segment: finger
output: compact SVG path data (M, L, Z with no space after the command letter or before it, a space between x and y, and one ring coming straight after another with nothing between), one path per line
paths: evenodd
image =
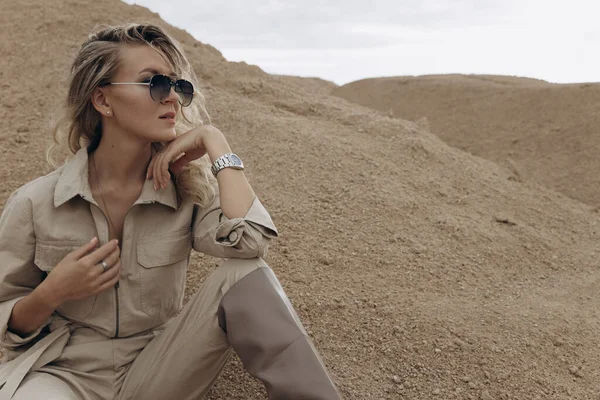
M160 187L160 166L161 160L163 156L163 153L160 153L157 157L155 164L153 168L154 169L153 173L154 177L154 184L156 190Z
M166 175L168 175L168 163L170 160L170 152L165 150L162 154L157 167L158 174L158 182L161 187L162 188L166 187L167 180Z
M158 159L160 155L160 150L153 155L151 162L148 168L149 169L150 177L155 179L155 177L154 170Z
M157 190L160 188L160 167L161 159L163 155L161 153L158 157L154 167L155 186Z
M154 171L157 160L164 149L163 147L163 149L159 149L155 151L155 152L152 156L151 161L148 167L148 171L149 179L155 177Z
M73 251L71 254L75 259L76 260L78 260L94 249L98 242L98 241L97 237L94 237L91 241L85 244L79 248Z
M185 156L186 154L185 152L181 152L178 156L173 159L171 165L176 161L181 158Z
M171 177L169 171L169 166L171 159L169 158L165 158L165 160L163 164L164 165L164 169L162 171L162 177L163 181L162 182L162 187L165 189Z
M154 156L153 156L148 166L147 173L146 177L148 178L146 179L151 179L153 176L153 168L156 157Z
M170 170L176 175L180 172L183 167L191 161L193 161L193 157L192 156L185 153L184 154L183 156L179 158L170 165Z
M112 240L107 243L89 254L81 258L80 261L86 265L90 267L98 263L108 257L118 246L116 240Z
M94 270L94 275L98 276L104 273L113 266L119 261L120 254L120 250L117 245L117 248L105 258L101 260L91 268L95 269ZM107 265L106 270L102 264L101 264L103 260Z
M109 280L100 285L96 291L95 290L96 294L100 293L113 288L119 280L120 278L120 274L116 274L116 275L112 277L113 278Z
M121 265L121 259L118 259L117 262L103 273L96 278L95 282L96 286L100 286L111 280L113 280L116 276L120 275Z
M87 267L90 269L90 276L97 277L101 275L107 271L119 261L119 257L120 253L118 249L114 251L105 258L100 260L93 265Z

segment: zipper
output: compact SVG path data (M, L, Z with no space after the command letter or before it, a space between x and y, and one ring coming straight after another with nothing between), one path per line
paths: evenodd
M114 287L115 299L115 333L114 337L119 338L120 315L119 300L119 290L120 284L118 280ZM124 232L125 228L125 222L128 215L131 210L138 204L152 204L156 201L136 201L130 208L125 215L124 219L123 230ZM93 198L89 199L84 196L80 196L96 206L104 217L108 229L109 226L108 219L99 206ZM120 243L121 250L123 247L123 243Z
M120 283L118 280L114 287L116 311L115 314L115 333L114 338L119 338L120 316L119 291ZM143 201L141 202L135 202L130 208L125 215L124 219L123 228L123 232L125 229L125 222L128 215L131 210L138 204L143 204L154 203L154 201ZM121 243L121 250L123 247L123 243ZM108 225L108 221L105 215L105 217Z
M119 296L118 289L120 285L118 280L114 287L115 299L115 333L113 337L117 338L119 335L120 316L119 301ZM104 217L107 226L108 232L110 232L109 223L107 218L100 207L93 201L86 199L96 205L96 206ZM124 222L127 216L127 215L133 206L132 206L125 215ZM123 245L121 242L119 245L122 249ZM123 228L124 231L124 225Z
M119 304L119 294L118 290L120 285L119 284L119 280L115 285L115 300L116 308L115 335L118 339L119 333L119 319L120 315Z

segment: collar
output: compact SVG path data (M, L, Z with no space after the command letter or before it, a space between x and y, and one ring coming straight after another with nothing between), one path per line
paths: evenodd
M92 195L88 178L88 153L86 147L82 147L67 162L63 167L54 192L54 206L58 207L78 195L93 204L98 205ZM155 191L151 180L145 180L141 194L134 204L149 203L159 202L178 211L178 204L176 188L173 181L169 179L166 189Z

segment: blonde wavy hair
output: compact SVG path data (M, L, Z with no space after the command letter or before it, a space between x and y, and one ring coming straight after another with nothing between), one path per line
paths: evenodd
M129 23L120 26L101 25L89 34L88 39L82 45L72 64L66 101L60 112L60 117L52 124L51 131L53 142L46 151L46 159L53 168L61 167L61 163L56 160L56 152L65 147L72 153L65 162L85 145L90 153L97 148L102 136L102 121L99 113L93 106L91 98L93 91L104 82L108 82L121 64L120 56L121 45L149 45L170 63L178 77L191 81L196 89L193 102L187 107L180 108L182 117L177 120L176 131L180 134L204 123L202 116L206 116L209 125L211 120L206 110L204 97L198 90L198 80L179 43L157 25ZM209 170L209 160L205 157L185 165L175 179L178 197L183 200L188 199L201 206L209 205L215 197L215 181ZM152 144L157 152L167 145L163 142L157 142Z

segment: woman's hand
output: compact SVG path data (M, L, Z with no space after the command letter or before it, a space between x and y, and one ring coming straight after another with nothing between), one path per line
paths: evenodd
M166 145L163 151L154 155L149 165L147 173L147 179L154 179L154 189L165 188L170 177L169 170L177 176L177 175L185 165L192 161L200 158L208 152L207 144L208 138L212 136L223 137L222 132L213 126L200 126L178 136Z
M42 284L51 296L51 303L56 307L68 300L79 300L102 292L113 287L120 278L120 250L115 240L110 241L96 250L97 239L95 239L70 253L53 268ZM105 272L100 264L104 260L108 267Z

